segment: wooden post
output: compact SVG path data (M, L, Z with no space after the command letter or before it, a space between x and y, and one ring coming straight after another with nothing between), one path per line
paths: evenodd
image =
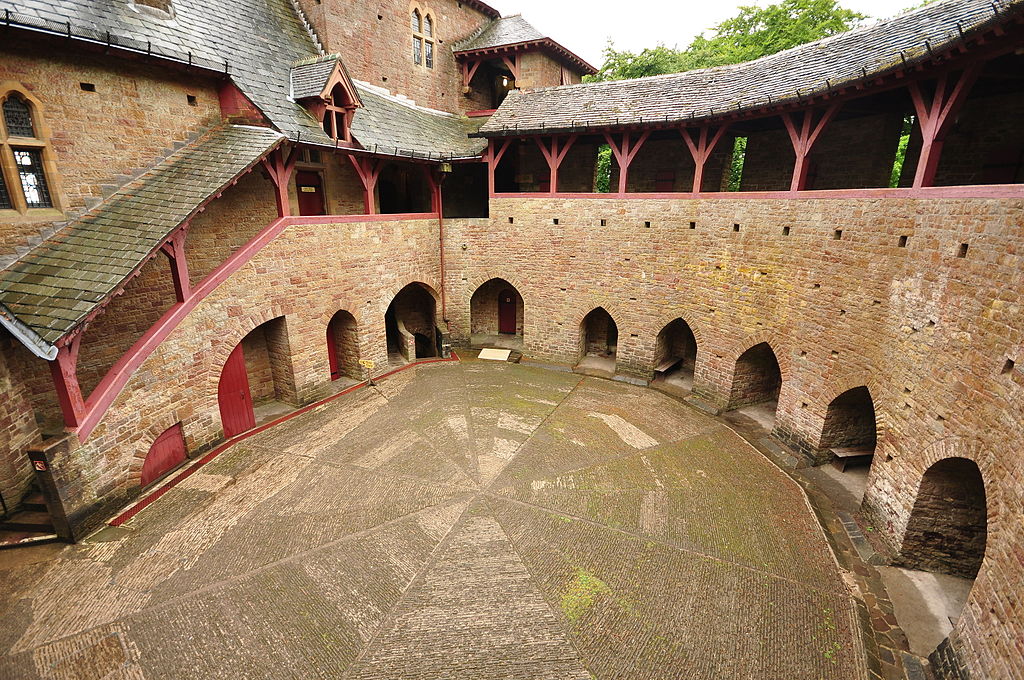
M809 109L802 112L803 118L799 129L788 112L782 113L782 118L790 137L796 157L790 191L801 191L806 189L807 179L809 171L808 157L814 145L827 125L839 110L842 104L837 102L830 105L815 125L814 118L816 113L814 109Z
M162 252L169 258L176 298L179 303L185 302L191 293L190 281L184 247L188 227L182 227L161 247Z
M435 174L434 170L429 165L420 165L431 192L431 212L436 213L440 213L441 207L441 183L439 179Z
M720 126L709 141L710 126L701 126L698 140L695 142L687 128L680 128L681 133L692 155L695 165L692 193L700 193L702 189L703 179L706 162L730 126L727 122Z
M516 52L511 59L508 55L502 55L502 60L509 69L517 85L520 78L521 64L521 56L519 52Z
M383 166L382 162L372 158L358 158L352 154L348 156L359 177L364 188L364 200L365 214L370 215L376 214L375 191L379 176Z
M77 428L81 422L86 412L85 401L81 392L77 376L77 361L82 333L80 332L73 337L69 342L59 347L56 359L50 362L50 367L58 399L63 415L65 426L72 429Z
M619 167L619 179L618 194L625 194L628 184L628 173L629 167L637 154L652 132L648 130L643 132L635 142L631 140L632 134L628 131L622 133L621 144L616 144L611 134L606 132L604 134L606 141L609 145Z
M549 167L550 178L549 185L549 193L553 194L557 193L558 181L558 172L562 162L577 139L577 135L573 134L568 137L563 147L559 138L554 136L551 140L551 145L550 150L540 137L535 137L534 140L540 149Z
M489 140L485 158L488 164L488 178L489 196L493 197L495 193L495 172L502 159L512 142L512 139L504 139L499 148L496 144L494 139Z
M480 66L483 60L480 57L462 62L463 85L467 92L472 80Z
M922 92L919 81L911 81L908 86L914 104L922 134L922 145L913 185L914 189L933 185L945 138L956 115L961 107L978 76L982 65L975 63L967 67L953 85L952 91L946 93L949 86L949 73L943 73L938 79L933 96L929 102Z
M298 148L293 148L286 158L284 150L280 147L261 161L274 183L276 188L275 196L277 204L279 217L286 217L290 215L289 184L298 156Z

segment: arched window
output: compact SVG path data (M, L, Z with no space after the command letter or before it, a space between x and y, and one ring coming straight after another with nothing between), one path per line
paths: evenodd
M345 142L351 142L350 127L355 108L344 89L341 85L337 85L333 89L324 111L324 117L322 123L324 131L333 139Z
M411 23L413 35L413 61L418 65L423 65L429 68L434 68L435 39L434 20L430 13L422 12L417 8L413 8L411 15Z
M23 94L14 91L6 93L2 100L3 125L0 129L0 209L24 211L29 209L54 208L54 202L47 177L45 156L47 149L46 141L42 134L40 122L36 117L34 107Z

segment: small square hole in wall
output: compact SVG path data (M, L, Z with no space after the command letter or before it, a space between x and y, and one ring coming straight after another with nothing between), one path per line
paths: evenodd
M697 226L696 222L692 221L689 224L689 229L694 230L695 230Z
M816 283L811 287L816 290L817 290L821 288L821 284L820 283Z
M651 224L653 224L649 221L645 221L644 226L646 228L651 228Z
M801 402L801 408L804 409L808 408L809 404L806 402Z
M554 225L558 225L559 223L559 218L553 218L552 222Z
M872 305L875 306L880 306L881 304L881 300L873 300Z
M799 352L799 356L801 357L805 357L807 356L807 352L803 350Z
M1011 359L1006 359L1006 360L1002 369L1001 374L1005 375L1010 373L1014 370L1015 366L1015 362Z
M832 350L831 352L831 356L833 357L837 357L839 356L839 352L835 350Z
M841 240L842 238L842 234L843 234L842 230L834 230L833 236L833 240Z
M783 232L783 236L789 236L791 232L791 228L787 226L783 227L782 234Z
M607 226L607 219L601 219L600 222L600 226Z
M92 83L80 82L80 90L87 92L96 92L96 86Z
M386 83L387 81L388 83L388 77L386 76L382 76L381 80Z
M508 222L509 224L513 224L514 222L514 218L512 217L508 217Z
M190 95L186 95L187 102L189 106L198 106L198 100L196 95L192 95L188 94Z
M740 225L734 223L733 226L733 232L739 232L740 230Z
M961 243L958 250L957 255L958 258L966 258L969 248L969 243Z
M909 237L905 235L901 235L899 238L898 243L898 247L903 248L907 246Z
M382 14L378 14L377 16L378 20L383 20L383 16Z
M716 265L715 268L717 270L722 270L722 266L720 265Z
M845 309L841 309L839 313L840 316L845 316L847 312L846 311Z
M634 338L638 338L640 336L637 334L632 334L631 332L630 337Z

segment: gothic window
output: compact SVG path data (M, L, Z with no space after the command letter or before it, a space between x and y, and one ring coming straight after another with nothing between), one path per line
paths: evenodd
M53 206L44 173L41 149L24 149L14 148L13 153L27 207L32 208L48 208Z
M0 128L0 210L16 210L23 213L30 209L55 207L54 194L47 176L49 151L37 107L22 92L10 91L1 99L2 121Z
M430 69L434 68L435 43L435 31L434 20L431 14L422 12L418 9L413 9L411 15L413 58L414 64L423 65Z
M19 94L13 93L4 102L3 106L4 118L8 136L27 137L35 137L30 107Z
M338 85L333 88L331 96L326 104L322 123L324 131L333 139L345 142L351 141L350 127L355 108L342 87Z

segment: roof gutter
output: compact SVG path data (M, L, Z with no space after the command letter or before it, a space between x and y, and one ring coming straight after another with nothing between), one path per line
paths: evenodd
M53 361L58 353L58 348L46 342L37 334L15 317L6 306L0 303L0 325L6 328L16 338L35 355L47 361Z

